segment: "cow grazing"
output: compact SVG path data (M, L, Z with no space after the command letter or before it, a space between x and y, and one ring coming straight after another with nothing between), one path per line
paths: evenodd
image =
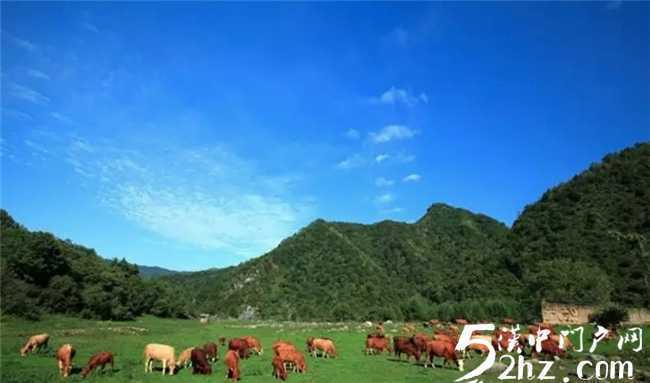
M273 371L273 376L277 379L283 380L283 381L287 379L288 375L287 370L282 359L279 355L275 355L272 361Z
M177 368L186 368L191 365L191 353L194 348L193 346L182 351L178 358L177 362L176 363Z
M336 349L334 343L331 339L327 338L315 338L311 337L307 339L307 346L308 350L312 355L312 357L317 357L320 352L320 356L336 358Z
M555 357L563 357L565 354L565 349L559 347L559 344L551 339L547 339L541 342L541 351L540 349L541 354L547 355ZM534 358L538 358L538 354L536 346L532 346L531 356Z
M293 371L296 371L300 373L303 373L307 371L307 367L304 355L300 351L289 349L279 349L277 356L286 364L293 365Z
M274 352L274 355L278 355L281 350L293 350L297 351L296 347L290 342L282 341L277 341L273 343L272 348Z
M389 338L370 335L368 335L366 339L365 350L366 355L373 354L376 352L383 353L386 349L390 354L393 351L390 345Z
M208 355L205 349L198 348L194 348L191 352L191 359L193 371L193 374L209 375L212 374L212 369L208 361Z
M448 342L437 340L434 340L427 342L427 350L429 358L428 359L430 365L435 369L434 357L440 357L444 358L443 363L443 367L447 361L454 363L458 367L459 371L463 371L463 360L461 359L459 360L455 352L455 346ZM425 359L425 368L427 367L427 363Z
M64 377L68 377L72 369L72 360L76 354L76 350L69 344L65 344L57 350L56 357L58 362L58 366L60 374Z
M83 369L81 374L83 378L87 377L95 368L100 367L101 371L103 371L106 365L110 363L112 372L114 369L114 357L112 353L108 352L99 352L91 357L86 367Z
M234 338L229 341L228 345L228 349L231 350L236 351L239 355L240 358L248 358L249 354L249 350L248 343L244 339L238 338Z
M242 339L247 343L248 347L249 350L253 350L257 355L262 355L263 351L263 349L261 343L258 338L251 336L246 336L241 338Z
M175 349L171 346L159 344L147 344L144 350L145 368L145 372L153 372L153 366L154 360L158 360L162 362L162 375L165 375L167 370L169 370L169 374L173 375L176 367L175 356Z
M427 347L426 344L428 341L432 340L429 336L423 333L416 333L412 338L414 343L420 352L422 353L426 352Z
M407 355L407 360L414 356L416 362L420 360L421 353L415 343L413 337L407 337L402 336L394 338L393 346L394 350L394 355L401 359L401 354L403 353Z
M219 336L218 341L221 346L225 346L226 342L226 338L224 337L220 337Z
M205 352L207 360L211 362L214 362L218 360L218 349L217 344L216 344L212 342L211 342L204 344L203 349Z
M241 375L239 367L239 363L240 357L238 351L230 349L226 352L224 358L224 362L226 366L226 378L236 381L241 379Z
M28 353L33 352L39 351L44 348L47 348L49 339L49 335L46 333L35 335L30 337L20 351L21 356L25 357Z

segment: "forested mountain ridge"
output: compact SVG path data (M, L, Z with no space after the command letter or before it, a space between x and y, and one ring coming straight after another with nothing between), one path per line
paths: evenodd
M485 302L478 310L485 310L493 303L503 314L514 297L520 294L520 283L505 267L508 227L490 218L442 204L434 204L416 224L387 221L367 225L317 220L287 239L267 254L236 267L193 275L171 276L193 292L201 310L229 316L238 316L250 305L258 316L270 318L315 319L407 318L428 316L437 304L475 300ZM454 307L442 308L448 311Z
M513 254L509 259L513 272L523 279L531 292L542 298L554 301L590 304L596 304L609 300L626 305L650 307L650 143L641 143L621 151L605 156L601 163L595 164L569 181L549 190L535 203L527 206L513 225L511 239Z
M602 162L544 193L539 201L527 206L511 228L489 217L437 202L415 223L384 221L370 225L316 220L263 255L236 266L189 273L177 273L144 280L137 266L122 260L106 261L90 249L42 232L30 232L13 220L5 210L0 211L0 259L2 312L26 316L38 316L39 310L107 319L128 319L146 312L162 316L190 316L204 311L226 317L308 320L414 319L467 317L470 321L511 316L524 320L540 315L537 307L542 300L582 304L599 304L611 301L628 306L650 307L650 143L643 143L605 157Z
M13 314L35 319L43 313L61 313L79 315L89 318L125 320L147 313L163 316L183 317L190 315L190 308L174 298L182 293L168 282L161 280L144 280L140 277L137 266L122 260L107 260L98 256L94 250L75 244L68 240L61 240L47 232L31 232L18 223L4 210L0 210L0 270L2 313Z

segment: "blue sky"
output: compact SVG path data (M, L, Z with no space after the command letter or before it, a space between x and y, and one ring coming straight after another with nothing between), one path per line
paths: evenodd
M182 270L194 270L235 264L272 249L279 241L316 218L369 223L387 219L415 222L433 202L444 202L489 215L510 225L526 205L535 202L546 189L566 180L609 153L650 138L650 5L646 3L375 3L285 4L149 3L139 4L69 3L2 3L2 206L31 230L46 230L96 249L100 255Z

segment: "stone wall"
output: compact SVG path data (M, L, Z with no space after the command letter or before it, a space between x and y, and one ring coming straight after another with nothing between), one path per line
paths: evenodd
M589 322L589 315L599 308L592 306L584 306L542 302L542 317L544 322L555 324L583 324ZM628 311L629 315L629 321L625 324L645 324L650 323L650 310L641 308L633 308Z

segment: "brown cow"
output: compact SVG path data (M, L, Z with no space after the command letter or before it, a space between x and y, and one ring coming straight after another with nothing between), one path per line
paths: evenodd
M331 339L327 338L308 338L307 345L308 351L312 353L312 357L317 357L320 350L320 356L336 358L336 349L334 343Z
M376 352L383 353L386 349L390 354L393 351L390 345L389 338L383 337L379 337L371 335L368 335L366 339L365 350L366 355L373 354Z
M273 371L273 376L277 379L286 380L288 376L288 374L282 358L279 357L281 356L275 355L272 361Z
M563 357L566 351L558 346L560 345L551 339L547 339L541 342L541 351L540 349L541 354L548 355L555 357ZM531 355L533 358L537 358L538 354L536 346L532 346Z
M427 342L427 349L429 356L428 360L430 365L435 369L434 357L443 357L443 368L447 361L454 363L459 369L459 371L463 371L463 360L461 359L459 360L455 352L455 346L448 342L436 340L431 341ZM425 359L425 368L427 367L427 363Z
M257 355L262 355L263 351L263 349L261 343L258 338L251 336L246 336L241 338L239 338L244 340L247 344L248 345L248 349L254 350Z
M272 348L274 352L275 355L278 355L281 350L293 350L297 351L296 347L290 342L282 341L277 341L273 343Z
M425 353L427 349L426 343L431 340L432 340L429 336L423 333L416 333L412 338L414 343L418 349L421 353Z
M60 374L64 377L69 377L72 367L72 360L76 354L76 350L69 344L65 344L57 350L56 357L58 362L58 366Z
M206 359L211 362L214 362L218 360L218 349L217 344L216 344L212 342L208 342L210 343L206 343L203 347L204 352L205 350Z
M49 339L49 335L46 333L35 335L30 337L20 351L21 356L25 357L30 352L34 352L39 351L43 348L47 348Z
M237 351L239 355L240 358L248 358L249 354L249 351L248 342L240 338L234 338L229 341L228 346L229 350Z
M288 364L293 365L293 370L298 372L303 373L307 371L307 367L305 359L303 354L297 350L285 349L280 348L277 355L283 362Z
M209 375L212 374L212 369L208 361L208 353L203 349L198 348L194 348L191 352L191 359L193 370L193 374Z
M227 367L226 373L226 377L235 381L240 380L241 376L239 366L239 361L240 359L238 351L230 349L226 353L224 357L224 362Z
M101 352L92 356L89 361L86 367L83 369L81 374L83 378L87 377L95 368L100 366L102 373L106 365L110 363L112 372L114 369L114 357L112 353L108 352Z
M461 318L458 318L454 320L455 323L459 325L467 325L468 323L469 322L465 319Z
M513 319L509 317L505 317L507 318L503 318L501 322L502 324L511 325L515 325L516 323L517 322Z
M221 346L225 346L226 342L226 338L224 337L219 337L218 341Z
M394 338L393 346L394 348L394 355L401 359L401 354L403 353L407 354L407 360L413 357L419 362L421 353L414 341L413 337L398 336Z

